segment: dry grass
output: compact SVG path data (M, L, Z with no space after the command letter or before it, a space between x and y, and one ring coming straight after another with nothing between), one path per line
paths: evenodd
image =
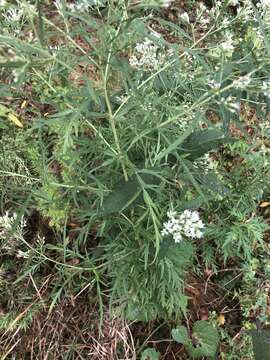
M48 315L48 309L40 311L34 318L29 329L26 332L20 331L11 332L1 339L2 353L3 355L13 354L14 359L48 360L77 359L106 360L119 360L136 359L135 349L132 335L128 323L118 318L110 317L108 311L105 312L102 326L99 330L99 322L100 318L98 309L92 306L86 296L82 296L74 301L74 299L65 299L55 306L52 312Z

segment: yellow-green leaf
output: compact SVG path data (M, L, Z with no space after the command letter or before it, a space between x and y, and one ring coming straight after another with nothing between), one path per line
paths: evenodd
M23 125L19 119L18 120L17 116L11 113L9 113L8 116L7 116L10 121L11 121L17 126L21 128L23 127Z

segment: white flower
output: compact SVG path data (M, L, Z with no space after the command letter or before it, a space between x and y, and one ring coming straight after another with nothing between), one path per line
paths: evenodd
M0 7L3 7L7 5L7 1L5 0L0 0Z
M36 6L25 2L17 1L19 7L22 12L23 15L29 18L32 18L38 15L37 11Z
M214 172L218 175L219 175L218 170L217 171L218 163L208 154L210 153L206 153L205 155L195 161L194 162L193 164L195 168L202 168L204 171L206 175L207 173L208 175L209 171Z
M270 7L270 0L260 0L260 1L257 5L258 8L262 8L264 10L269 7Z
M75 11L82 12L89 11L90 8L94 6L97 6L102 5L102 1L100 0L79 0L75 3L69 3L67 4L67 8L72 12L77 12Z
M251 80L251 76L250 74L246 74L246 75L239 77L239 79L234 80L233 83L234 87L242 89L244 89L250 84Z
M270 97L270 80L266 80L268 81L263 81L262 85L262 89L264 96L268 97L269 99Z
M189 23L190 22L189 15L188 16L187 12L185 12L181 14L180 17L182 19L186 22Z
M26 222L22 216L20 220L17 224L17 217L18 217L16 213L11 214L7 211L3 216L0 216L0 238L4 243L1 248L7 251L14 251L18 243L19 242L20 242L23 237L24 231L25 226L26 228Z
M54 3L55 7L56 7L59 14L63 16L63 15L65 8L63 2L60 0L55 0Z
M61 48L61 46L56 44L57 45L49 45L48 48L55 57Z
M167 8L170 6L173 1L174 0L162 0L161 6Z
M233 41L231 36L230 38L229 38L225 41L220 44L220 48L226 52L233 52L234 48L234 46Z
M228 27L230 24L230 20L229 19L225 17L222 21L222 26L224 27Z
M212 80L209 81L208 84L211 89L215 90L219 90L221 85L221 83L216 81L212 79Z
M18 249L16 253L16 257L19 258L25 258L23 259L29 258L29 251L26 251L26 252L19 249Z
M129 62L132 67L138 68L142 68L146 70L151 70L156 69L163 64L165 60L165 56L161 54L158 54L159 47L155 44L149 39L147 38L146 37L143 43L137 43L135 47L135 54L130 57Z
M235 98L231 96L229 96L226 98L222 97L220 101L230 112L235 113L240 111L241 106L239 102L235 101Z
M208 12L207 7L201 2L200 1L199 6L197 10L197 14L198 13Z
M161 236L167 236L171 235L176 243L182 241L183 237L193 238L203 238L203 233L204 225L200 218L198 211L186 210L182 214L178 214L174 211L171 210L167 212L168 221L163 224L163 228L161 232Z
M5 232L11 230L14 224L17 219L17 214L15 213L14 212L11 216L7 210L6 213L2 216L0 216L0 235ZM26 223L23 217L22 217L18 225L19 228L21 229L25 227L26 225Z
M231 6L235 6L239 4L239 0L229 0L228 5Z
M3 15L6 21L10 22L11 23L15 23L20 22L23 16L23 11L20 9L16 8L12 8L3 13Z
M251 3L250 0L244 0L244 4L240 7L237 8L237 12L238 16L242 19L243 23L252 20L256 19L255 18L255 14Z

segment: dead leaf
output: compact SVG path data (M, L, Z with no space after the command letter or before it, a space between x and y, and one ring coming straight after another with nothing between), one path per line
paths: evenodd
M220 314L218 317L218 322L220 326L224 325L226 321L225 318L224 314Z
M76 223L72 223L72 222L67 225L72 228L76 228L80 227L80 225Z
M27 103L27 102L28 101L24 100L21 105L21 109L24 109L26 107Z
M270 204L270 202L262 202L259 206L262 208L268 207Z
M71 265L75 265L74 266L79 264L80 262L80 260L76 258L69 260L67 263Z

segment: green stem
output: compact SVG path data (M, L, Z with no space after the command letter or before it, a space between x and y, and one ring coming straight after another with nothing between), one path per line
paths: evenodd
M110 63L112 54L113 44L114 43L112 40L110 47L107 59L105 71L103 78L104 85L104 89L105 101L107 106L110 125L112 130L115 143L117 151L122 168L123 173L125 181L128 181L128 176L124 160L124 157L121 148L119 139L116 128L115 120L115 116L113 113L109 97L107 88L107 84L108 80ZM114 39L116 39L119 33L121 27L122 21L121 21L117 29Z

